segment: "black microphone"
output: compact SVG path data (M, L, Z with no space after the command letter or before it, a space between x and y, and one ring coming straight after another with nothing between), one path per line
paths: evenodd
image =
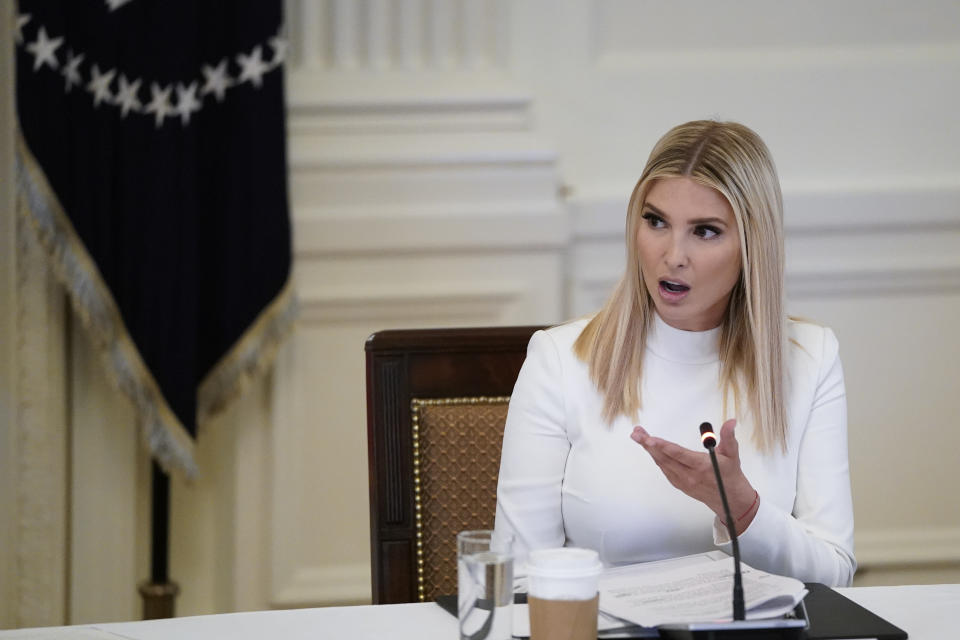
M738 539L721 476L714 448L717 443L717 438L713 431L712 425L708 422L703 422L699 427L702 443L709 453L716 479L723 507L728 534L731 539L734 567L733 606L733 619L736 621L745 619L745 609L741 569L741 561L738 543Z
M701 441L709 453L717 482L732 548L734 565L733 622L703 622L665 624L657 626L659 637L669 640L803 640L807 637L806 631L808 624L805 605L801 602L794 610L794 617L755 620L745 621L745 608L742 582L741 563L738 540L714 449L718 440L710 423L705 422L700 425Z
M703 422L700 426L701 439L703 444L711 452L717 443L716 437L713 431L712 426L709 422Z

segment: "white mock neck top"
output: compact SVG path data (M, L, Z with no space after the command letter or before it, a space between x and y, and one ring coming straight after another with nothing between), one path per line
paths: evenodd
M655 313L648 334L647 351L660 358L673 362L685 364L707 364L717 362L719 358L719 343L721 327L703 331L688 331L675 328L666 323L659 315Z
M607 565L648 561L730 547L726 532L709 508L672 487L647 452L629 437L637 423L650 433L702 452L698 427L705 420L718 428L726 418L737 417L742 469L761 497L756 517L739 539L744 562L759 569L832 585L849 585L854 571L852 506L847 458L845 395L836 339L830 330L810 323L788 322L788 336L801 345L791 344L787 356L788 452L762 455L751 444L752 423L749 415L735 415L732 401L725 416L719 385L718 328L694 333L674 328L655 315L648 337L643 363L642 408L636 420L621 416L609 425L602 420L602 399L589 377L587 366L573 354L571 346L588 321L581 320L535 333L512 396L505 430L498 491L496 529L512 531L517 537L521 564L527 550L567 545L596 549Z

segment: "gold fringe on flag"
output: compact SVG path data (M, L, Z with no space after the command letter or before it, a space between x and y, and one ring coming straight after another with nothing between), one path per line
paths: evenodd
M257 318L203 379L199 387L198 400L198 423L203 424L221 412L230 402L243 393L251 381L263 373L272 363L279 347L292 329L299 311L297 298L294 293L292 279L289 279L275 299L259 314Z
M134 404L148 450L165 470L179 469L191 478L197 474L194 441L169 406L131 338L115 301L98 268L84 246L19 130L16 143L17 212L30 223L51 260L55 274L68 291L72 306L88 331L112 381ZM288 278L286 285L203 380L198 393L198 427L202 425L242 392L253 378L270 366L279 346L292 329L297 313L297 301L293 293L292 280Z

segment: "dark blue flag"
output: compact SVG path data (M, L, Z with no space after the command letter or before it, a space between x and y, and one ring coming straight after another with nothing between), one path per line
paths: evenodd
M266 365L294 319L296 305L291 289L291 234L287 201L282 63L286 52L280 1L246 0L20 0L16 19L18 143L18 208L29 219L120 389L134 401L152 454L165 466L194 472L193 440L197 424L217 412L254 375Z

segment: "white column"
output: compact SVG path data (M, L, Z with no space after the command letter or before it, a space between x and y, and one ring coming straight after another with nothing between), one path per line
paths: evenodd
M490 34L489 12L491 5L487 0L461 0L460 25L460 39L462 43L462 65L467 69L475 69L488 66L490 59Z
M367 71L389 69L407 70L481 70L503 66L507 26L502 23L507 9L502 0L285 0L288 30L291 40L291 58L295 65L307 70Z
M146 457L140 447L139 424L131 402L116 392L85 328L76 319L71 330L71 401L70 413L72 446L71 459L71 491L70 624L136 619L141 611L141 601L135 586L149 575L142 569L146 555L138 555L138 551L149 553L149 546L143 546L140 537L148 538L149 525L138 529L137 504L150 501L148 487L138 482L138 462Z
M300 65L311 68L324 66L327 64L329 44L327 23L330 11L326 0L301 0L293 5L292 15L287 18L288 31L295 40L296 62Z
M498 68L503 68L507 66L510 39L509 16L510 9L509 0L493 0L490 7L490 30L488 36L489 40L491 65Z
M391 0L368 0L367 8L366 39L367 60L370 67L377 69L382 69L392 66L394 52L393 41L394 28L396 23L395 14L395 3Z
M454 36L457 14L456 5L449 0L431 0L428 28L430 66L441 68L450 68L455 66L458 61L459 57Z
M401 67L408 70L418 69L423 66L425 37L424 30L424 0L396 0L399 8L398 25L398 46L399 62Z
M360 42L359 15L359 6L356 0L332 0L331 17L332 67L339 69L353 69L359 66L360 62L358 54Z

